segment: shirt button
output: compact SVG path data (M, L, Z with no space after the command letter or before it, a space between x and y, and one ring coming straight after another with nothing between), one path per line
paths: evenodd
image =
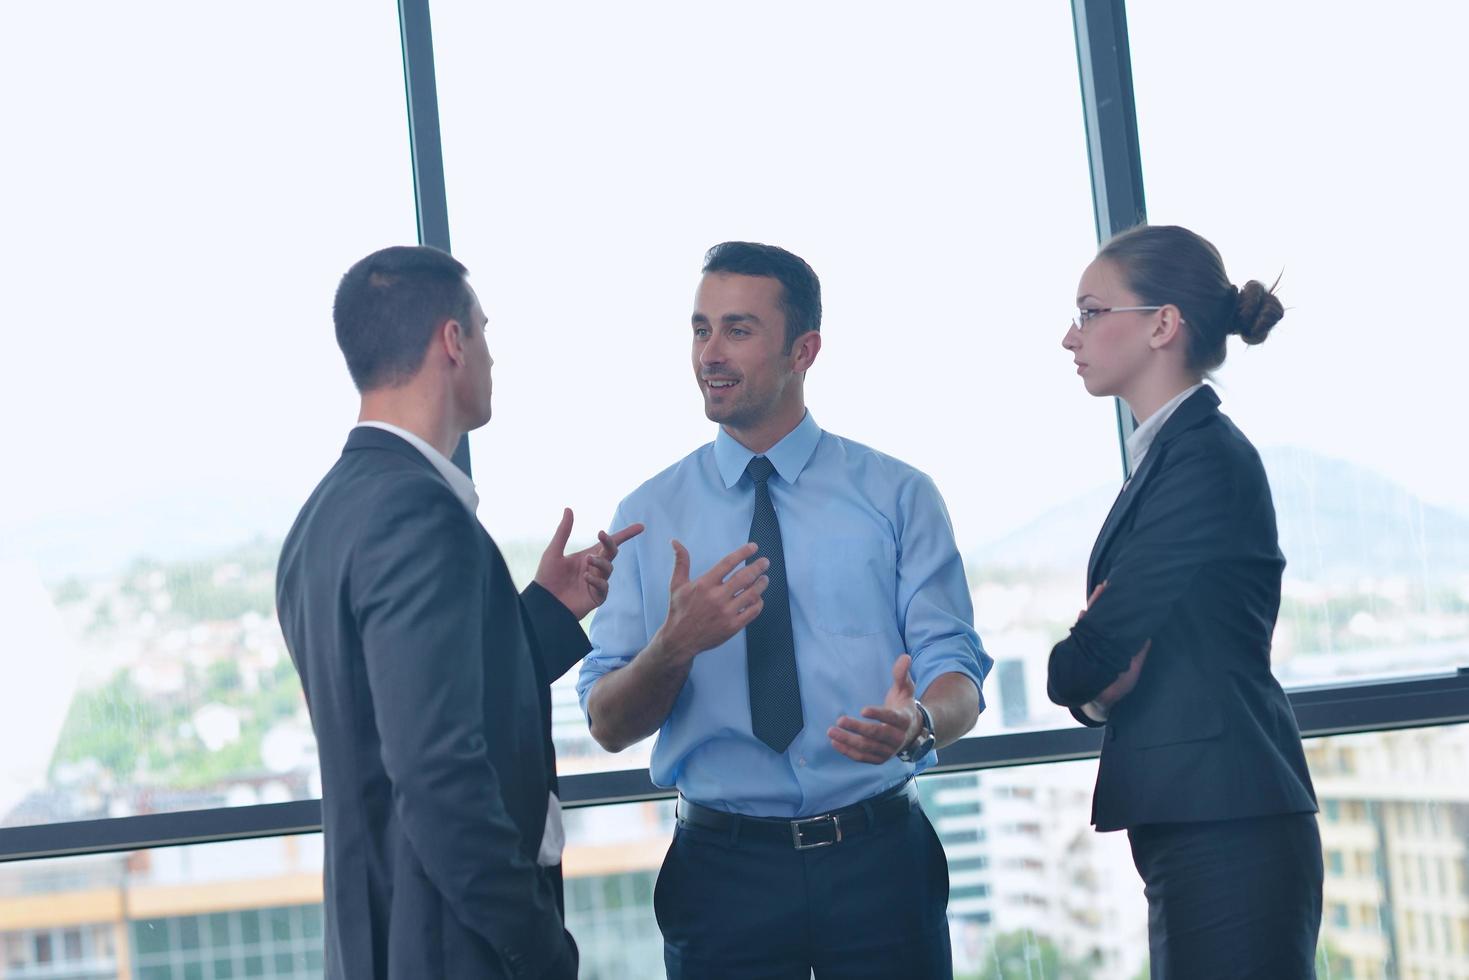
M798 765L804 768L807 764L805 757L800 757L798 760Z

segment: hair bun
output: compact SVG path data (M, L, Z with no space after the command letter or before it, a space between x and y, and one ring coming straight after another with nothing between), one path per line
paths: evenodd
M1284 316L1284 306L1274 293L1274 287L1266 287L1258 280L1251 280L1239 289L1235 301L1235 314L1231 332L1239 334L1246 344L1255 345L1263 342L1275 325Z

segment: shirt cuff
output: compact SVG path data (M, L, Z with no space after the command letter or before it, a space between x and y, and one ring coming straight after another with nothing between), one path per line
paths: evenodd
M931 684L944 674L957 673L968 676L982 696L984 680L989 668L989 663L977 662L977 657L969 651L950 647L943 649L928 649L913 657L910 673L914 681L916 695L921 698ZM981 651L980 656L985 656Z
M1108 709L1099 704L1097 701L1090 701L1081 706L1081 711L1094 721L1100 723L1104 723L1108 720L1109 714Z

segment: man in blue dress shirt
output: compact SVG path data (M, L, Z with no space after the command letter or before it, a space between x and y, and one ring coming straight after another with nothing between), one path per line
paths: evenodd
M648 530L622 550L607 602L597 614L577 688L594 737L613 752L658 732L651 763L653 782L680 790L678 827L659 878L654 898L670 978L880 978L952 976L946 916L949 877L942 849L917 800L911 777L934 762L934 750L969 732L982 708L980 685L992 662L979 643L963 566L942 499L928 476L891 457L820 429L804 405L804 378L821 348L819 280L803 259L773 246L729 241L708 251L692 317L692 364L709 419L721 425L715 439L637 488L619 505L614 527L639 520Z

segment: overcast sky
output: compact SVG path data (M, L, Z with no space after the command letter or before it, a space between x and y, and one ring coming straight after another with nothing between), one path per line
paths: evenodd
M566 503L585 537L632 487L712 437L688 368L688 316L703 249L726 238L766 240L803 254L823 278L825 347L809 379L808 402L821 425L916 464L939 482L965 553L1120 475L1111 404L1087 397L1058 344L1095 237L1068 3L780 3L486 4L433 5L453 241L490 313L497 416L472 442L485 522L501 539L543 540ZM10 12L0 51L11 151L0 160L8 379L0 392L10 460L0 492L0 557L89 572L139 554L184 554L262 533L277 537L339 449L357 405L331 336L329 308L336 277L366 251L415 236L395 9L338 0L330 3L25 5ZM1226 408L1260 445L1299 445L1383 471L1426 499L1469 514L1459 394L1466 199L1458 42L1469 26L1464 10L1421 1L1381 7L1240 2L1222 9L1136 0L1128 6L1150 218L1189 225L1218 243L1236 281L1277 275L1290 312L1266 347L1233 356L1219 378Z

